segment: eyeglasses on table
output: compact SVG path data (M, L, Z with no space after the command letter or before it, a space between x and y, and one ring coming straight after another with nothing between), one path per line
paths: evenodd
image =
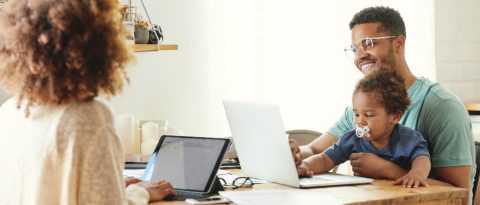
M226 180L223 178L219 176L218 179L219 177L220 182L224 188L238 189L239 188L249 188L253 186L253 182L250 177L237 177L233 180L231 184L228 184Z

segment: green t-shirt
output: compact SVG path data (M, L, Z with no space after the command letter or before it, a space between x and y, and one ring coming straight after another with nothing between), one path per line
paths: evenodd
M472 127L469 115L462 102L453 94L448 90L438 84L433 83L425 78L418 78L408 90L408 94L411 99L412 103L406 111L401 119L400 124L407 126L420 132L428 143L428 147L431 157L432 168L456 166L472 165L470 177L471 186L473 186L474 176L476 171L475 158L475 148L472 131ZM337 123L328 130L328 133L337 137L344 133L354 128L354 116L351 107L347 107L343 115ZM438 178L431 172L429 177Z

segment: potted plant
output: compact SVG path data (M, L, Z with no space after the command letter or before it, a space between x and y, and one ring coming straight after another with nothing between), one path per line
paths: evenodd
M135 30L134 33L135 39L135 43L140 44L147 44L149 40L149 31L148 29L149 25L148 21L144 20L140 15L136 15L136 16L134 19Z

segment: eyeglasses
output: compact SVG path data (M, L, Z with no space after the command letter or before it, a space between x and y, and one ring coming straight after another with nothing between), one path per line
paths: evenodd
M388 39L397 37L399 36L384 36L382 37L371 37L362 39L359 44L353 44L348 47L344 49L344 51L347 56L351 58L355 58L356 56L356 52L358 51L358 47L364 53L366 53L368 49L369 49L373 48L375 44L374 45L375 40L386 39Z
M232 184L227 184L226 180L223 178L219 177L219 179L221 183L224 187L225 188L230 188L234 189L241 188L245 188L252 187L253 185L253 181L249 178L251 177L239 177L235 178L232 182Z

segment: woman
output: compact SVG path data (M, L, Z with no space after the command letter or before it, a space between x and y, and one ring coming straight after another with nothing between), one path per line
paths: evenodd
M0 107L0 153L2 165L0 169L0 200L3 204L145 204L149 201L157 201L175 193L169 182L161 181L151 185L141 184L131 184L131 180L126 183L122 177L124 156L121 144L114 130L112 113L106 105L94 98L103 93L108 97L113 96L122 89L123 82L126 78L124 68L132 57L124 41L122 21L117 0L17 0L8 2L0 14L0 79L5 89L14 96Z

